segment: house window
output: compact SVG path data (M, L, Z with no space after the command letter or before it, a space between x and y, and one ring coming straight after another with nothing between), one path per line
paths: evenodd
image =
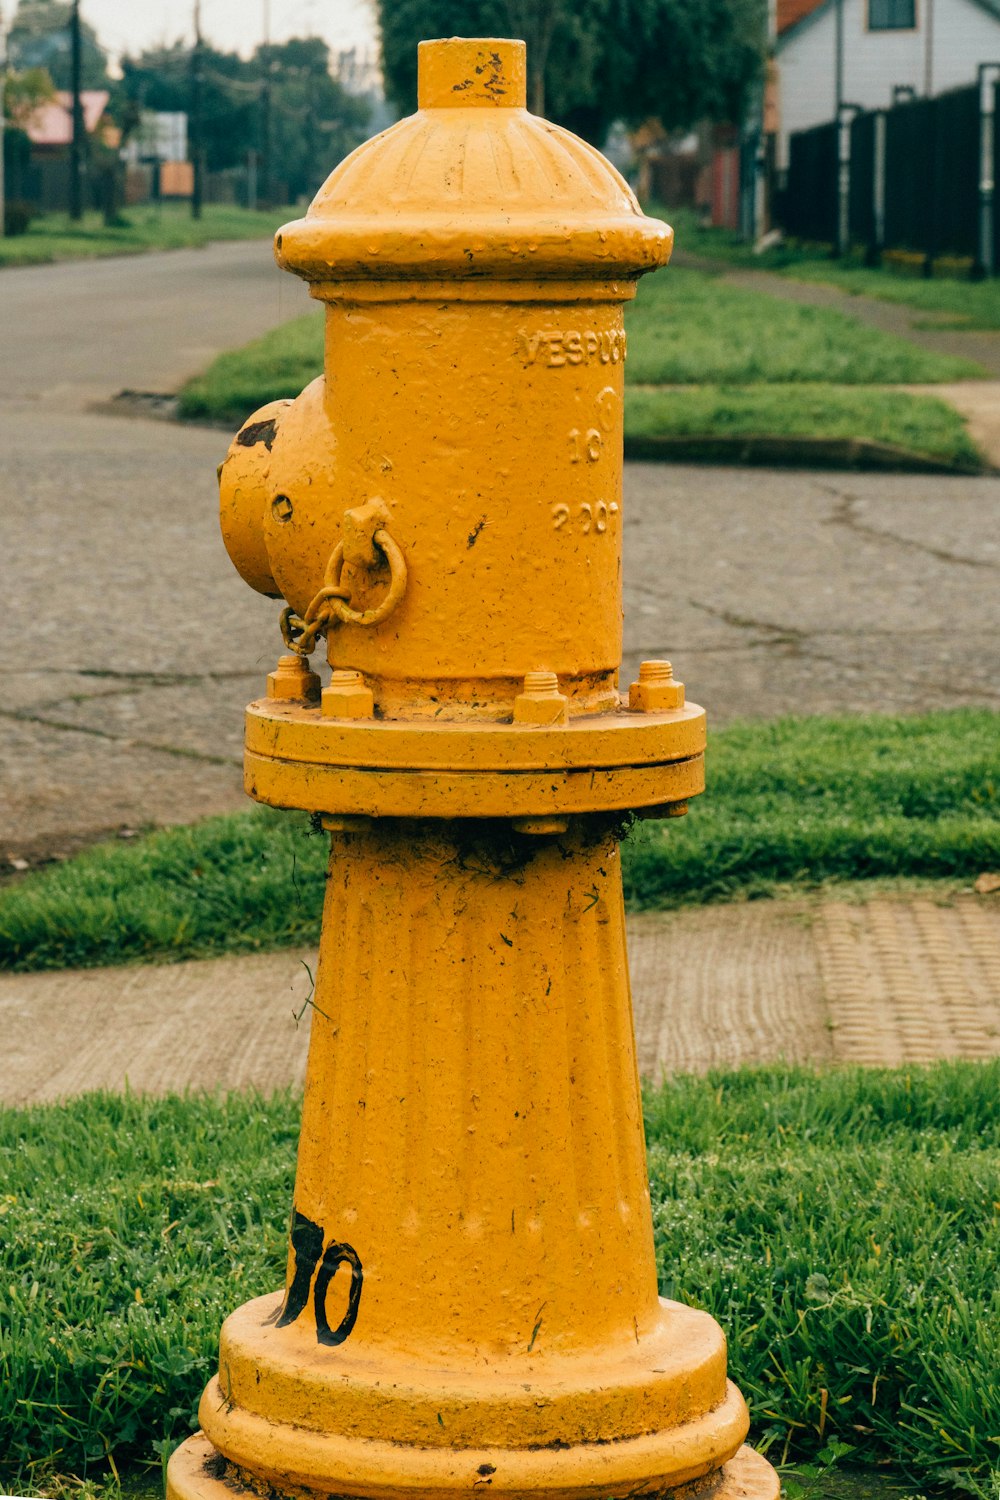
M903 30L911 30L916 28L916 0L869 0L868 13L869 30L874 31Z

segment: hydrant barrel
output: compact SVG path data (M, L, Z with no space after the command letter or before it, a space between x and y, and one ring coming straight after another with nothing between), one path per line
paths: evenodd
M545 666L557 673L574 713L613 707L621 647L623 303L634 294L634 276L667 260L671 231L639 214L627 186L590 146L524 111L524 44L433 41L420 46L420 111L337 168L306 216L277 236L278 262L304 276L326 308L326 377L312 398L325 409L311 421L308 439L283 418L268 456L271 494L288 497L289 516L260 506L274 576L290 602L303 611L322 580L328 536L320 521L376 486L393 515L396 540L415 567L407 600L379 633L348 627L330 636L330 662L364 671L383 714L501 718L544 644ZM357 577L360 595L375 598L379 584Z
M644 215L624 181L593 148L526 111L523 42L459 38L420 45L418 113L363 146L334 171L305 217L278 233L275 254L326 306L325 372L293 402L271 404L243 425L220 472L224 540L250 585L281 599L285 652L246 718L245 786L259 802L311 811L331 834L331 848L284 1290L239 1307L223 1326L218 1367L199 1408L203 1429L170 1459L168 1500L231 1500L234 1495L440 1500L485 1489L506 1500L662 1495L696 1483L719 1500L777 1500L775 1471L745 1446L748 1410L727 1376L725 1336L710 1316L659 1297L626 958L619 842L631 812L681 813L704 786L705 716L664 661L649 662L621 696L623 307L640 276L669 259L672 231ZM331 673L325 685L308 663L324 640Z

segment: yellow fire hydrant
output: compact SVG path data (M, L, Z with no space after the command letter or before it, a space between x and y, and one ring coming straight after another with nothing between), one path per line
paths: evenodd
M452 39L421 44L418 113L363 146L334 171L305 216L275 237L278 263L305 278L326 308L325 373L292 402L272 402L242 427L220 472L224 534L236 568L259 591L284 599L285 654L246 716L246 787L259 802L317 813L332 837L285 1289L244 1305L224 1323L218 1369L199 1408L203 1430L174 1453L167 1476L169 1500L231 1500L234 1495L441 1500L482 1490L512 1500L652 1495L690 1485L721 1500L776 1500L775 1472L746 1446L747 1406L727 1377L725 1336L708 1314L659 1299L626 958L618 841L630 811L678 812L703 786L704 717L664 662L648 662L621 700L623 306L639 275L668 261L672 231L643 216L626 184L596 150L525 110L525 50L521 41ZM324 637L332 673L324 689L307 658Z

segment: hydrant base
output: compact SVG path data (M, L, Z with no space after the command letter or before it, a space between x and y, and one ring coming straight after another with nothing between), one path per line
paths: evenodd
M694 1480L664 1489L654 1476L644 1483L630 1482L617 1489L604 1474L599 1457L595 1455L593 1482L564 1489L557 1484L535 1492L539 1500L549 1496L564 1500L634 1500L638 1496L670 1496L674 1500L779 1500L780 1482L775 1469L760 1455L744 1444L731 1459ZM238 1470L219 1453L202 1431L197 1433L176 1450L168 1464L165 1500L319 1500L320 1492L282 1486ZM368 1497L385 1496L387 1500L450 1500L463 1493L490 1491L492 1476L445 1489L360 1489L353 1494ZM322 1500L347 1500L346 1490L335 1496L324 1490ZM518 1498L528 1496L521 1490Z

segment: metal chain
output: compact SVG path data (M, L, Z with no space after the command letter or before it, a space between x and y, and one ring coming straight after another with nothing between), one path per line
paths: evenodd
M344 545L340 542L335 546L326 566L324 584L311 601L303 616L298 616L290 605L282 611L279 622L284 643L288 649L303 658L308 658L315 649L318 639L327 634L331 625L337 621L368 626L379 624L393 612L405 592L407 577L406 563L398 546L384 527L378 527L371 539L390 566L390 584L386 596L379 605L364 611L357 611L350 608L351 591L339 582L344 562Z
M308 658L315 649L318 638L325 634L334 617L332 609L324 605L334 598L350 601L350 591L339 586L324 585L311 602L303 616L297 615L290 605L281 612L279 623L284 643L289 650L304 658Z

